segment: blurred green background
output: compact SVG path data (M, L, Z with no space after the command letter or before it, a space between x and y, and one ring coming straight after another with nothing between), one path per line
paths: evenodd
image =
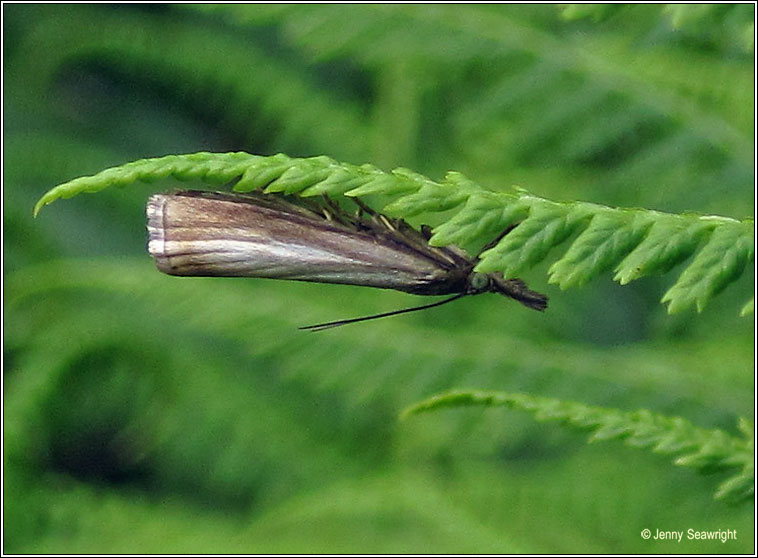
M752 553L753 504L730 507L711 498L723 475L701 476L660 456L615 442L586 445L586 436L511 410L478 408L444 411L397 421L403 407L447 388L474 388L524 392L628 410L646 408L735 434L738 417L754 415L754 319L737 317L753 289L752 269L700 313L669 315L658 301L681 269L620 288L609 276L564 293L546 283L546 265L523 278L552 300L542 315L496 296L484 295L425 312L315 333L297 331L298 326L412 306L420 300L401 293L354 287L260 280L171 278L157 272L145 251L144 204L149 194L177 184L140 185L55 203L32 220L31 208L41 194L58 183L139 158L208 150L332 157L340 161L408 167L437 179L451 168L494 190L519 185L547 198L745 217L754 214L753 5L608 6L492 5L487 6L381 5L4 5L4 551L15 553L252 552L641 553ZM644 541L642 530L737 529L738 540L726 542Z

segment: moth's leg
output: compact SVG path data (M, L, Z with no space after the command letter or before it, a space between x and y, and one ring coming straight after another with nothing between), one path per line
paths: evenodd
M322 196L322 204L320 207L320 213L324 216L327 221L334 221L346 226L355 226L356 223L353 220L338 203L331 199L325 192Z
M393 236L403 233L412 228L403 221L398 219L392 219L374 210L357 198L351 198L354 203L358 206L358 214L362 222L376 231L384 234L389 233ZM362 218L364 213L371 218L367 220Z
M379 214L363 202L357 197L350 197L351 201L357 205L359 214L361 215L365 213L371 216L376 216Z
M353 225L362 230L377 232L384 232L384 225L379 219L379 214L364 203L360 199L351 197L350 199L357 207L353 221Z
M428 241L431 239L432 235L432 228L431 226L422 224L420 228L420 231L423 237Z

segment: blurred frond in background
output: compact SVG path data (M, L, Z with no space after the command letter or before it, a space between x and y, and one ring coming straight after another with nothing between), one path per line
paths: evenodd
M409 167L437 179L454 168L494 191L518 184L545 198L744 218L754 213L754 5L626 5L618 7L523 5L455 6L429 5L4 5L4 551L21 553L238 552L542 552L555 553L672 552L672 542L641 540L640 530L737 529L737 541L683 541L675 551L750 553L754 526L752 509L713 501L712 490L722 480L668 466L667 459L614 444L587 446L583 436L506 409L451 409L396 422L402 408L441 391L462 388L516 392L632 411L642 408L736 434L739 417L753 417L753 319L734 316L754 288L750 272L703 311L668 316L658 301L666 283L653 277L620 288L606 277L565 293L547 284L545 270L533 270L524 279L551 297L550 312L537 316L492 295L429 311L316 334L297 331L297 326L408 306L410 295L359 288L256 280L171 278L157 273L145 252L144 205L151 187L112 191L59 203L32 221L33 203L53 185L135 159L206 150L330 157L351 163Z

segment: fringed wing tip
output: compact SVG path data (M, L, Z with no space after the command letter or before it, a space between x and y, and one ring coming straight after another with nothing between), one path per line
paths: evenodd
M146 207L148 238L147 248L149 253L154 259L157 267L162 271L168 266L166 255L166 239L164 219L165 219L165 205L167 201L167 196L159 194L150 197L147 203Z

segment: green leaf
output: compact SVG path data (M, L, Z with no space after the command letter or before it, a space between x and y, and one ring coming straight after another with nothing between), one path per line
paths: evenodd
M472 193L478 192L481 188L463 175L456 172L448 172L443 183L438 183L425 179L423 185L416 192L406 195L387 205L384 209L388 214L408 217L427 212L439 212L448 210L464 203Z
M531 204L529 216L495 246L481 254L481 261L475 269L481 272L501 271L507 277L512 277L544 260L551 248L563 242L591 216L592 209L590 204L565 205L541 200Z
M41 208L60 198L69 198L83 192L92 193L114 186L123 187L137 181L150 182L171 176L179 180L200 180L215 184L223 184L240 175L255 162L259 162L263 158L241 152L216 154L203 152L186 155L170 155L165 157L140 160L105 170L95 175L78 178L60 185L46 192L35 205L33 212L36 217Z
M668 313L679 312L695 303L698 311L702 311L707 301L720 292L731 282L735 280L742 274L746 264L754 258L754 246L750 239L754 234L754 223L745 223L729 222L715 228L707 242L676 282L663 296L662 302L669 302Z
M327 194L344 194L349 191L354 189L367 182L370 178L362 176L351 170L344 168L338 168L331 172L322 180L317 183L302 190L299 195L306 197Z
M703 219L689 219L674 215L660 215L655 220L643 241L623 259L616 269L615 279L623 285L644 276L667 271L691 255L695 250L705 234L711 231L717 225L714 221Z
M281 193L286 195L290 195L299 193L314 186L314 185L324 181L330 176L330 169L314 163L303 161L303 164L292 166L284 171L281 175L270 183L264 190L267 193Z
M606 210L600 210L592 217L589 225L577 238L563 257L552 265L549 270L550 277L549 282L559 285L561 289L583 285L592 278L614 267L632 248L638 244L654 221L654 217L647 213Z
M233 191L243 193L264 188L283 174L286 170L292 166L293 160L287 156L281 153L270 157L264 158L255 165L251 165L245 169L240 180L233 186Z
M735 504L752 500L755 494L755 484L754 467L746 467L743 473L735 476L720 484L715 494L715 498L730 503Z
M435 228L430 243L435 246L443 246L451 244L465 244L475 242L486 242L501 233L509 226L525 218L529 211L529 204L515 196L503 193L487 192L477 192L469 196L461 210L449 220Z

